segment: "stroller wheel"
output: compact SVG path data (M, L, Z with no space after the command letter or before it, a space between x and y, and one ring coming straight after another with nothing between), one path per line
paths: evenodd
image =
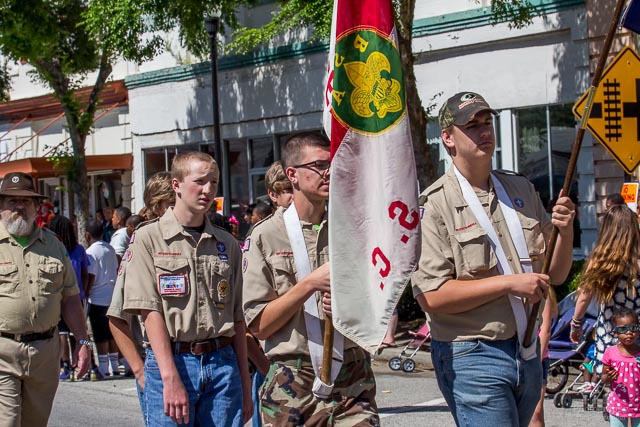
M402 367L403 371L409 373L414 371L416 366L415 362L411 359L407 359L402 363Z
M565 408L570 408L572 405L572 399L571 395L567 394L564 394L562 400L562 406Z
M559 392L566 384L568 380L569 374L567 363L565 363L549 368L548 378L548 382L546 388L546 392L549 394L555 394Z
M389 360L388 364L391 370L397 371L401 369L402 365L402 359L399 357L394 357Z
M561 408L562 406L562 400L563 394L559 393L555 395L553 400L554 402L554 406L557 408Z

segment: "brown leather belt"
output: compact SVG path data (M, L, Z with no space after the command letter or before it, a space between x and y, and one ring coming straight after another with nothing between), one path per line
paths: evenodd
M55 331L55 327L48 331L39 333L34 333L12 334L13 333L0 332L0 337L7 338L17 342L28 343L41 340L45 340L53 338Z
M173 342L174 348L174 354L190 353L197 356L207 353L215 352L232 344L233 338L224 336L201 341L188 342L180 341Z

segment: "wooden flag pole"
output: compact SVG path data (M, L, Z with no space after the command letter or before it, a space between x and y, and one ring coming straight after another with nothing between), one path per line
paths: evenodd
M603 72L611 47L625 2L625 0L618 0L612 21L609 28L592 80L588 93L583 114L573 147L562 190L564 196L568 196L570 191L571 182L573 178L580 150L590 114L596 90ZM558 229L554 227L549 241L541 274L548 273L558 237ZM528 321L524 342L527 347L532 343L533 330L539 313L540 305L540 301L533 305Z
M321 381L325 384L330 385L332 382L331 376L333 352L334 334L334 328L332 320L332 317L327 315L325 318L324 326L323 347L323 357L321 375Z

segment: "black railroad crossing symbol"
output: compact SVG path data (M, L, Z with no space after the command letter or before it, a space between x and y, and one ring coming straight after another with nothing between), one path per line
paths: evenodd
M622 136L622 127L621 122L622 118L635 118L637 135L636 140L640 143L640 79L635 79L635 102L621 102L620 82L616 79L608 79L603 82L603 90L604 102L594 102L591 111L590 118L595 119L604 119L605 123L605 138L617 142Z

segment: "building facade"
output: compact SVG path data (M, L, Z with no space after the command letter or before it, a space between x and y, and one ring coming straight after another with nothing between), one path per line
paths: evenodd
M615 4L614 0L531 0L537 8L532 24L515 30L507 23L493 23L485 1L459 0L424 0L416 2L413 49L416 56L415 73L423 105L434 115L442 102L457 91L468 90L481 92L499 113L496 123L498 143L494 167L519 171L533 181L545 203L550 202L562 186L577 126L571 110L574 103L589 86L590 77ZM247 204L265 197L264 172L272 162L279 159L281 143L298 130L321 130L328 45L306 41L303 32L281 38L269 47L247 55L223 55L217 63L223 147L229 159L232 212L239 217ZM211 68L209 62L178 65L178 59L164 55L154 63L136 69L122 65L115 78L123 80L127 100L96 121L97 132L93 135L92 155L111 154L114 150L131 156L131 168L124 172L112 171L114 202L127 204L135 211L141 208L144 183L154 173L169 168L172 157L180 151L196 149L213 153ZM619 190L626 177L621 169L587 133L571 192L579 206L580 231L575 243L575 256L586 256L594 243L597 231L597 215L603 210L605 196ZM272 1L242 12L240 18L254 26L263 24L275 6ZM439 128L431 121L427 130L434 153L440 151L439 173L443 173L450 163L439 141ZM33 126L28 131L19 127L0 139L0 153L15 150L18 132L33 136ZM95 179L95 207L105 203L100 192L104 179ZM636 42L628 33L622 33L613 49ZM16 122L5 121L0 112L0 136ZM34 149L15 156L22 159L33 155ZM99 125L110 117L109 125Z

